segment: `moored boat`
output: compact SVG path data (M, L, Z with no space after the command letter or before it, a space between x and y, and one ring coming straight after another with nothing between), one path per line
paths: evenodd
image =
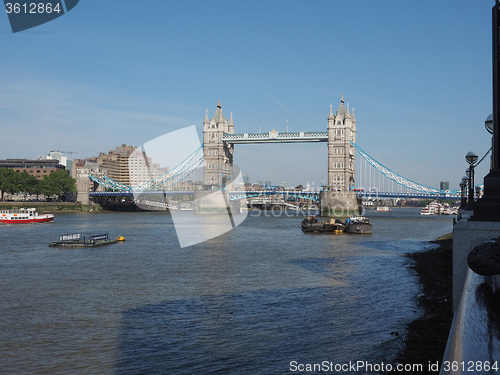
M7 210L0 210L0 223L9 224L23 224L36 223L51 222L55 219L53 214L39 214L35 208L19 208L21 209Z
M458 214L458 207L452 207L447 203L438 203L437 200L436 200L431 202L421 210L421 215L454 215Z
M84 236L79 233L75 233L73 234L63 235L59 236L59 241L56 241L49 244L49 247L98 247L116 243L117 243L119 239L115 240L109 238L108 234L102 234L90 236L88 239ZM120 235L119 240L124 242L124 237Z
M390 212L392 211L390 207L386 206L381 206L377 207L376 211L379 212Z
M301 226L304 233L327 233L340 234L345 230L345 226L340 220L336 219L330 219L330 221L319 222L315 216L307 216L302 222Z
M368 218L361 216L353 216L345 221L345 231L349 233L367 234L371 234L373 231L373 227L371 223Z

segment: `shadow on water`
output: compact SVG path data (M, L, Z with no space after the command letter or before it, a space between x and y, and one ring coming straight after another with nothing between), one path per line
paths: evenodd
M355 258L304 258L291 261L293 265L332 280L331 286L321 287L262 290L185 298L147 305L125 311L121 318L118 348L117 374L245 374L280 374L291 373L291 363L315 363L320 364L324 361L340 364L360 360L378 363L384 360L390 360L402 343L402 338L393 335L395 329L402 329L412 310L410 304L399 301L397 296L404 292L396 286L397 282L384 271L385 280L375 273L382 283L368 281L374 274L367 274L363 279L356 276L359 260ZM379 319L387 315L391 319Z
M377 250L395 255L404 255L410 253L421 251L425 251L429 250L438 246L438 245L424 241L406 241L402 240L400 241L363 241L360 245L369 249Z
M363 353L363 345L357 345L357 351L352 345L352 336L366 337L370 341L370 347L375 344L373 331L378 332L376 328L366 324L366 316L358 317L342 312L348 300L339 299L331 288L259 291L184 299L143 306L126 311L122 316L119 344L118 374L253 374L289 374L291 362L306 363L320 363L325 360L340 363L361 358L374 360L368 352ZM359 352L358 358L352 358L352 352Z

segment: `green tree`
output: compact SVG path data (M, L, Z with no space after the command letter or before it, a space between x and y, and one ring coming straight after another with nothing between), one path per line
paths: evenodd
M42 194L42 188L43 181L35 178L36 183L31 189L30 194L32 194L36 195L37 201L38 199L40 194Z
M0 168L0 182L1 200L4 200L4 195L6 192L10 194L15 194L21 191L20 173L17 172L9 168Z
M26 200L27 195L30 194L34 194L35 192L36 187L39 183L39 181L34 176L30 175L27 171L23 171L23 172L19 174L20 192L21 190L24 194L24 199Z
M65 193L73 193L77 192L76 185L76 179L69 176L66 170L59 170L44 176L42 183L42 193L48 197L56 195L59 200L61 195Z

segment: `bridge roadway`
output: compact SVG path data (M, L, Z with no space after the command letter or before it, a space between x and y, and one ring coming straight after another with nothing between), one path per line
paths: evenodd
M419 199L447 199L445 198L454 199L460 199L460 194L444 193L431 193L427 192L405 193L383 192L357 192L357 196L361 197L376 198L401 198L412 199L410 198Z
M234 191L228 191L231 200L236 200L257 197L267 195L283 195L291 197L302 198L317 201L319 200L319 192L307 192L292 190L263 190L241 191L238 190ZM145 194L150 195L194 195L194 190L181 190L177 191L163 190L141 191L127 190L120 190L118 191L98 191L89 193L89 197L107 197L130 196Z
M225 133L223 136L223 141L233 144L276 143L299 143L308 142L328 142L328 132L284 132L280 133L276 131L272 131L267 133L255 133L233 134L229 134Z
M251 191L229 191L230 200L236 200L261 196L266 195L286 195L290 197L302 198L319 201L319 191L309 192L290 190L253 190ZM409 193L379 192L357 192L358 197L377 198L425 199L441 199L446 198L457 199L461 198L459 194L445 193L429 193L425 192ZM172 191L168 190L164 191L161 190L143 191L123 190L121 191L92 192L88 195L92 197L132 196L142 194L165 195L193 195L195 191L187 190Z

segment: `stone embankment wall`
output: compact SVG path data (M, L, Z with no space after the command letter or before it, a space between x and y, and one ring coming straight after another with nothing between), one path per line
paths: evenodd
M69 212L99 212L103 210L101 206L96 204L84 205L79 203L67 202L4 202L0 202L0 210L9 210L23 208L36 208L39 213L46 213Z

